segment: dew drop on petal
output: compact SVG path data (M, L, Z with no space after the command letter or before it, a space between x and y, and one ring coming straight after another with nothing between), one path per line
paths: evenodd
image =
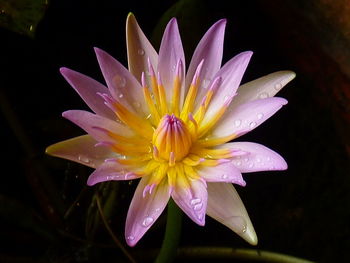
M88 163L86 164L90 163L90 159L87 157L83 155L79 155L78 158L78 160L84 163Z
M135 237L133 236L129 236L128 235L127 240L131 240L131 241L135 239Z
M276 91L280 90L282 88L282 84L281 83L277 83L274 87Z
M118 75L116 75L113 79L114 84L118 87L125 87L126 85L126 81L125 77Z
M258 115L257 113L257 117L259 120L263 118L264 114L263 113L259 113Z
M241 125L242 121L239 119L235 120L234 123L235 127L239 127Z
M133 103L134 107L136 108L140 108L141 104L140 102L136 101L134 102Z
M263 92L259 94L259 98L262 99L270 97L268 96L270 95L266 92Z
M146 53L145 52L144 50L140 48L139 50L138 48L138 54L142 56Z
M252 130L255 126L256 128L257 123L255 122L251 122L249 125L249 126Z
M120 98L122 98L124 96L121 92L118 96Z
M150 114L146 116L146 119L150 119L152 115L153 114Z
M248 164L248 167L251 168L255 165L253 164L252 162Z
M260 163L262 161L260 160L262 159L258 158L257 157L256 162Z
M241 164L241 161L237 161L236 164L238 166L242 165Z
M202 202L200 198L195 198L191 200L190 203L193 207L194 206Z
M193 209L196 211L202 210L200 209L203 207L203 203L199 203L193 206L195 207Z
M149 227L153 222L155 220L151 217L147 217L143 220L142 225L142 226L147 227Z
M245 233L247 230L247 223L245 219L241 216L235 216L228 218L227 221L230 221L231 225L233 225L236 229L242 231L240 232Z
M223 174L221 177L223 178L221 179L227 179L228 177L228 175L227 174Z

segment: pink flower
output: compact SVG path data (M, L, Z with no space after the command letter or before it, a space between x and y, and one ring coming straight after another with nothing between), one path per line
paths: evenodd
M220 20L211 27L199 43L193 55L186 74L184 53L176 19L171 19L165 30L158 55L139 27L134 16L130 14L127 19L127 43L129 70L105 52L97 48L95 50L107 87L82 74L66 68L61 68L61 73L82 98L94 113L80 110L71 110L64 112L63 116L85 130L88 134L55 144L47 148L47 153L96 168L86 182L90 186L100 182L115 180L131 180L141 178L129 208L125 231L126 241L130 246L134 246L162 213L170 197L196 224L204 226L206 214L227 226L251 244L257 244L256 234L243 204L232 184L246 186L241 173L271 170L283 170L287 168L287 164L279 154L260 144L249 142L228 142L256 128L288 102L284 98L272 97L295 76L294 72L287 71L276 72L238 87L253 52L243 52L234 57L221 67L224 33L226 20Z

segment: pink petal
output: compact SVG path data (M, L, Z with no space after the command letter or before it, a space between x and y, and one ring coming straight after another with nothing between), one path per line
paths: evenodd
M208 215L229 228L239 235L245 240L252 245L256 245L258 240L253 226L248 215L246 210L238 194L234 188L232 184L224 183L208 183L208 200L207 215Z
M83 129L88 133L96 140L100 142L111 141L111 139L108 135L106 131L110 131L119 135L129 137L135 134L128 128L128 127L119 123L95 114L86 111L78 110L71 110L63 112L62 116L66 118L74 123Z
M220 148L239 150L244 151L249 153L247 155L234 157L232 159L232 164L236 166L242 173L251 172L265 171L270 170L287 170L287 164L283 158L279 154L268 148L260 144L249 142L233 142L231 143L227 143L219 147Z
M185 189L180 186L176 186L172 194L172 197L176 203L193 221L199 225L204 226L205 224L205 216L207 204L207 200L208 196L207 194L206 185L200 180L190 181L190 189Z
M226 19L222 19L217 22L208 30L199 43L194 52L186 77L186 84L185 86L187 90L191 83L198 65L203 60L202 70L199 76L201 88L198 91L197 95L198 103L200 103L200 101L205 95L207 91L206 89L216 73L218 72L221 66L222 57L223 51L224 33L226 24Z
M102 72L105 80L112 96L118 101L122 104L130 111L137 113L141 116L146 116L149 114L149 110L143 96L143 92L142 88L140 84L132 74L121 64L111 56L107 53L101 49L95 48L96 55Z
M237 95L232 102L229 107L229 109L233 109L244 103L254 100L261 99L269 97L273 97L277 93L288 83L295 78L295 73L291 71L279 71L267 75L247 83L239 87L237 91Z
M248 51L247 52L243 52L239 54L230 60L218 71L213 79L220 77L222 78L221 84L215 93L208 107L208 109L204 119L204 122L211 119L213 115L219 111L222 106L226 103L228 99L235 95L242 78L250 59L252 55L252 52Z
M182 65L181 70L182 68L181 76L185 76L185 60L184 53L180 36L176 19L174 18L169 21L169 22L164 32L160 47L159 54L159 58L158 69L162 81L166 90L167 101L170 102L173 92L173 82L176 72L176 67L178 62L181 61ZM183 101L184 95L184 78L182 78L182 86L180 100L180 104L181 106Z
M132 13L129 13L126 23L126 35L127 45L128 59L129 71L135 76L137 80L141 83L141 76L142 72L146 72L148 67L148 58L156 73L157 71L158 55L151 44L146 37L139 26L135 17Z
M93 79L78 72L62 67L64 68L60 68L60 72L67 81L76 91L89 107L97 114L110 119L115 120L116 118L115 114L104 104L104 100L99 96L98 97L97 93L105 93L109 94L108 90L105 86Z
M128 170L126 166L121 164L114 160L110 160L105 162L98 167L89 177L87 181L87 185L91 186L96 184L97 183L108 181L114 181L129 180L138 178L142 176L141 173L135 173L132 171Z
M148 192L144 197L143 192L149 181L149 176L147 177L143 177L138 185L133 198L127 215L125 233L126 241L129 246L135 246L136 244L146 232L150 228L160 215L164 209L167 204L170 197L168 186L165 179L161 184L154 188L150 195Z
M112 151L105 147L95 147L97 141L93 139L89 134L81 136L66 140L52 145L47 148L46 151L47 154L80 163L87 166L94 168L98 167L106 158L111 158L114 154Z
M205 166L198 169L198 173L205 181L210 182L224 182L238 184L242 186L245 186L246 184L242 177L240 170L236 168L237 167L230 162L226 162L216 166L215 167L211 167Z
M227 110L225 114L213 129L211 135L221 137L233 134L240 136L254 129L264 122L279 110L283 105L287 104L287 100L281 98L275 97L270 98L262 99L251 101L239 106L234 109Z

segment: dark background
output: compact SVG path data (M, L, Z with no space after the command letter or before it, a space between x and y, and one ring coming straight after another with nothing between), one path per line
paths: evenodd
M275 71L288 69L296 72L297 77L278 94L290 102L269 121L241 139L261 143L277 151L288 161L288 171L245 174L246 188L237 187L249 213L259 239L258 249L270 250L322 262L344 262L349 260L350 238L349 221L350 201L349 144L350 26L349 5L346 0L335 3L326 0L300 1L232 1L231 6L224 1L106 1L50 1L45 7L46 12L36 29L33 37L4 28L0 28L1 50L1 100L0 125L2 167L0 190L0 262L128 262L113 243L101 222L96 206L91 205L96 195L100 196L104 211L116 236L125 244L123 234L127 209L136 183L111 183L87 188L85 183L91 169L67 161L45 156L45 148L53 143L84 133L59 115L67 109L88 109L79 97L60 75L58 70L62 66L69 67L103 82L93 50L95 46L106 50L126 66L125 22L128 12L133 12L142 28L158 50L161 33L170 17L177 16L188 64L194 47L208 28L220 18L228 18L224 50L224 63L240 51L252 50L254 54L243 80L245 82ZM184 216L180 246L200 246L251 247L225 227L208 218L205 228L197 226ZM160 248L167 216L163 215L135 248L127 248L132 255L141 262L145 261L150 248Z

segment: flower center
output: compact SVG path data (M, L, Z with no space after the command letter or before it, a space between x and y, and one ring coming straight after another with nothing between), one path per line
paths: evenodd
M155 158L159 158L168 161L171 166L175 165L175 161L179 161L187 155L190 149L192 142L191 135L183 121L175 116L174 114L170 115L166 114L160 121L158 126L153 135L154 154Z

